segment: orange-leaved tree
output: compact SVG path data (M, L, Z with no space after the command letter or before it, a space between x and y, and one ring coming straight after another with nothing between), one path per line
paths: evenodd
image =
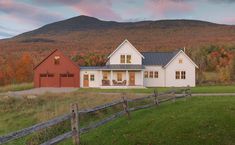
M33 75L33 60L31 56L28 52L24 52L19 60L17 64L16 71L16 81L19 82L28 82L32 81Z

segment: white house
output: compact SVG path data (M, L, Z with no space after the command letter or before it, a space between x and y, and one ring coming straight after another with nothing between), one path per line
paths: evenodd
M83 87L111 88L133 88L156 87L168 87L195 86L195 69L199 67L181 50L173 52L145 52L141 53L127 40L126 40L121 44L108 56L108 60L105 66L96 66L80 67L80 86Z

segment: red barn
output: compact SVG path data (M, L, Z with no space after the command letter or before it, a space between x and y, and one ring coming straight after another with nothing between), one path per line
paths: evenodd
M80 68L60 51L56 49L36 66L34 69L34 86L37 87L80 87Z

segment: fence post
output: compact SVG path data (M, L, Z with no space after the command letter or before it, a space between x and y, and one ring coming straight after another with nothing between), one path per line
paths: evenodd
M154 90L154 104L155 104L159 105L158 94L157 90Z
M128 110L128 102L124 96L122 97L123 101L123 108L127 115L130 120L130 114Z
M188 94L191 98L192 95L190 86L189 85L187 86Z
M176 100L175 90L173 88L171 95L172 93L172 101L175 102Z
M71 123L72 137L73 143L74 145L78 145L80 144L80 140L79 127L79 118L78 109L78 105L76 104L71 104L70 111L71 109L71 116L72 114L71 119Z

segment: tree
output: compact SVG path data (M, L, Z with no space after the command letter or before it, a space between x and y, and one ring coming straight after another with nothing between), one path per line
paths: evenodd
M18 63L17 62L16 73L16 77L15 75L17 82L27 82L32 81L33 75L33 60L30 54L26 52L24 53L23 53Z

